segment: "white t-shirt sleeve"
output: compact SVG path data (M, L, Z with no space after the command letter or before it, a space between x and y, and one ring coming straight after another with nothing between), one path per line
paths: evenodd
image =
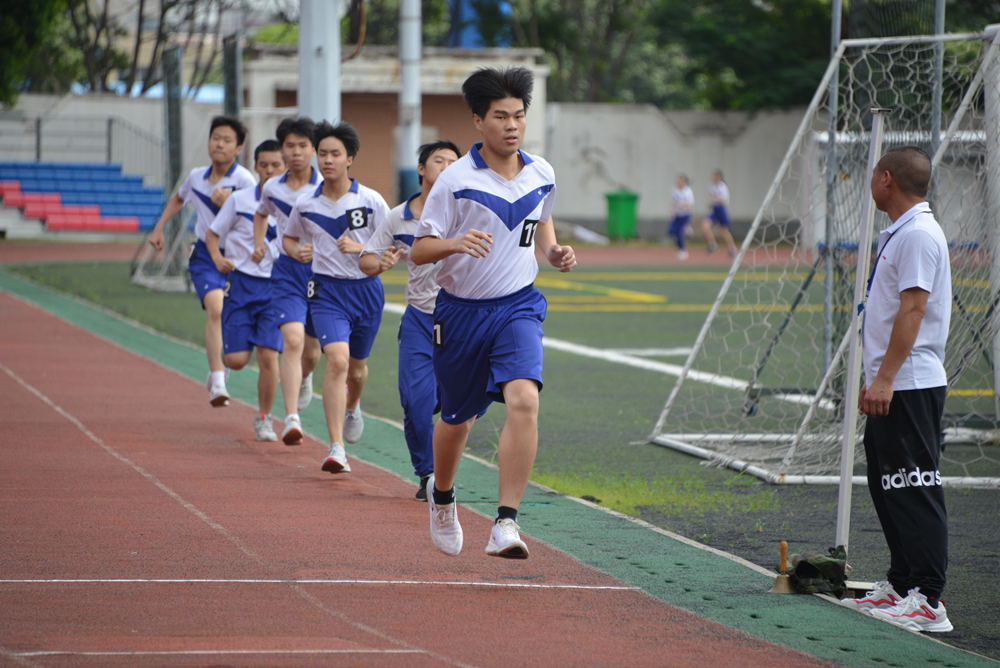
M424 205L420 221L417 227L415 238L434 237L441 239L450 239L452 229L457 218L458 207L457 202L451 190L443 178L439 177L435 184L432 188Z
M940 248L931 235L923 230L914 230L903 237L897 250L896 257L905 258L904 262L900 263L897 269L898 275L898 288L899 292L916 287L931 293L938 267L941 261L940 254Z
M373 232L378 230L386 221L387 217L390 213L390 209L381 194L375 193L372 203L373 213L373 219L371 223Z
M292 210L288 217L288 221L285 227L284 236L298 238L302 243L307 235L305 230L304 223L299 213L297 205Z
M193 196L193 188L192 175L189 175L182 184L177 193L178 196L187 204L191 203Z
M261 199L256 213L268 216L275 216L278 212L277 208L274 205L267 193L262 191Z
M237 171L239 182L237 186L237 189L252 187L256 187L257 183L253 176L253 174L244 168L245 169Z
M238 215L236 208L236 197L231 195L226 201L209 227L209 229L222 239L226 236L236 222Z
M393 235L395 230L395 215L388 215L376 228L373 234L362 251L360 255L372 254L380 257L387 250L394 245Z
M552 188L546 196L543 202L540 218L540 222L548 222L554 207L556 188L554 184Z

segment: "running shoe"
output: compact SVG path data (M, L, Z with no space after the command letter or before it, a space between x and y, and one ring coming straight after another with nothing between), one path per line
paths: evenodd
M714 243L710 244L707 248L707 254L711 254L717 251L718 249L718 245Z
M221 407L228 406L230 397L228 394L225 384L216 384L210 387L210 402L213 407Z
M688 251L684 250L679 250L677 254L678 261L679 260L684 261L688 259L689 255Z
M313 372L311 372L303 378L300 388L300 392L297 405L298 410L304 410L310 403L312 399L314 390L313 385Z
M282 441L287 445L302 445L302 434L301 423L298 415L293 415L286 417L284 430L282 434Z
M416 493L415 498L416 500L426 502L428 497L427 490L427 486L430 475L425 476L421 476L418 490Z
M277 437L274 431L271 415L259 414L254 420L254 425L257 441L273 442L277 441Z
M322 470L332 473L350 472L351 470L344 447L339 443L333 443L327 457L322 466Z
M948 619L944 603L939 600L936 607L931 607L928 603L926 596L920 593L918 588L914 588L908 591L907 597L903 599L895 607L883 609L873 609L870 614L876 618L912 631L937 633L942 632L949 632L953 630L953 625Z
M463 541L463 532L457 518L457 501L439 507L433 500L434 476L430 475L427 486L428 491L427 498L430 514L430 531L432 540L437 548L448 555L458 555L462 549Z
M493 526L490 539L486 548L486 555L515 559L526 559L529 555L527 546L519 537L519 527L514 520L506 518L498 521Z
M845 598L840 601L841 604L852 609L864 611L870 611L874 609L885 609L893 607L899 603L902 599L887 580L883 582L876 582L873 589L867 592L864 597L856 598Z
M359 404L353 411L349 410L346 411L343 432L344 439L347 444L353 444L359 441L362 435L364 427L364 422Z

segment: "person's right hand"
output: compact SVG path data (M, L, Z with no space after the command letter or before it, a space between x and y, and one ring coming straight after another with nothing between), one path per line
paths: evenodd
M381 255L379 269L380 273L390 270L395 266L405 250L401 247L387 250Z
M227 274L231 272L235 269L235 265L232 260L224 257L225 256L221 256L217 259L213 257L213 262L220 273Z
M267 253L267 245L262 245L257 247L256 247L251 257L252 261L258 264L260 264L265 257Z
M471 228L461 239L457 239L455 248L457 253L462 253L467 254L475 258L485 258L491 251L490 247L492 244L492 234L488 232L482 232Z
M147 242L157 251L163 250L165 242L163 231L156 228L150 235Z
M303 263L310 263L313 258L313 246L310 242L305 244L302 244L299 248L299 261Z

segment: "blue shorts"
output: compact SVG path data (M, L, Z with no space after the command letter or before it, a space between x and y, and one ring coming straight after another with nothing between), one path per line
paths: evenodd
M217 289L225 289L226 281L226 275L219 272L214 263L204 241L198 240L192 247L189 257L189 271L192 283L204 308L204 298L207 293Z
M516 379L532 379L542 388L543 338L542 323L546 315L547 303L543 295L530 284L520 290L502 298L481 300L457 298L442 289L438 295L434 317L434 368L441 392L441 419L450 424L460 424L475 416L482 416L492 401L504 402L501 384Z
M314 273L310 278L308 292L309 312L316 335L322 347L334 342L345 342L349 344L350 356L355 359L367 359L370 353L380 325L384 303L384 293L381 281L378 277L359 279L340 279Z
M252 350L254 346L282 351L283 347L283 339L277 327L271 302L271 290L270 279L248 275L234 270L227 277L222 315L222 334L225 354Z
M714 205L708 218L715 223L726 227L730 226L730 221L726 207L722 205Z
M307 284L311 274L311 265L302 263L282 253L274 264L271 272L272 288L272 302L275 308L278 325L293 321L302 323L306 322L308 311L306 296Z
M675 237L678 241L679 247L683 249L685 247L684 240L684 228L690 223L691 217L691 213L685 214L676 214L668 229L668 235Z

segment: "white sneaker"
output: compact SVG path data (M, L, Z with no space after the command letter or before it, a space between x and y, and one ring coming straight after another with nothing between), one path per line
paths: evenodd
M259 414L254 420L254 425L257 441L273 442L277 441L277 437L274 431L271 415Z
M875 582L873 590L867 592L864 597L856 598L845 598L840 601L841 604L852 609L864 611L870 611L874 609L886 609L896 606L902 599L889 582Z
M679 250L677 254L677 256L678 260L685 261L688 259L689 255L688 251L684 250Z
M343 432L343 436L346 443L351 444L357 443L360 439L362 435L364 427L364 422L359 404L353 411L349 410L346 411Z
M434 483L435 478L432 474L427 483L427 499L430 512L430 531L432 540L437 548L448 555L458 555L462 549L463 541L463 532L457 518L457 501L439 507L434 501L433 497Z
M302 445L302 434L301 423L298 415L286 416L285 425L282 435L282 441L287 445Z
M883 609L873 609L870 614L876 618L912 631L923 632L949 632L953 630L953 624L948 620L946 610L943 602L939 600L936 608L932 608L928 603L925 595L919 593L919 587L909 590L907 597L894 607Z
M230 397L228 394L225 384L216 384L210 387L210 402L213 407L221 407L228 406Z
M492 529L490 539L486 548L486 555L517 559L526 559L529 555L527 546L519 537L519 527L514 520L504 518L495 523Z
M333 443L330 450L327 458L320 469L331 473L350 472L351 470L345 451L344 446L339 443Z
M310 372L307 376L303 378L300 387L300 392L297 405L298 410L304 410L310 403L312 399L314 390L313 385L313 372Z

